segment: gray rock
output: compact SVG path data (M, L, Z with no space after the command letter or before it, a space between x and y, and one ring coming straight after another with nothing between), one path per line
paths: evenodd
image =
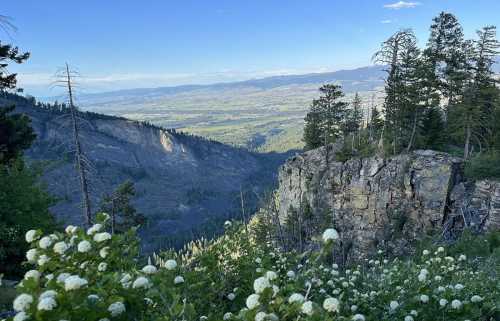
M301 211L306 203L312 211L312 221L332 221L334 226L340 232L343 244L349 244L349 257L355 257L369 253L380 245L392 245L395 251L401 250L405 245L427 233L440 232L444 230L464 227L463 216L459 214L460 206L464 207L470 217L467 223L477 221L481 230L496 230L500 228L500 182L482 181L467 186L463 180L463 161L448 154L429 150L419 150L406 155L400 155L384 159L376 156L362 159L352 159L343 163L335 161L335 152L339 146L331 145L304 153L288 160L280 170L278 196L280 206L279 215L281 221L285 223L290 210Z

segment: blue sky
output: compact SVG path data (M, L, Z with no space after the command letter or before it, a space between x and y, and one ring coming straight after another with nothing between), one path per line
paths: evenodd
M431 19L441 11L450 11L458 16L468 37L473 37L476 29L489 24L500 25L500 0L407 0L288 0L227 0L223 1L199 0L73 0L25 0L2 3L0 14L11 17L18 30L9 38L2 32L0 39L7 40L32 53L32 58L24 65L10 68L20 74L20 85L34 95L52 95L48 85L57 69L67 61L78 69L84 77L81 83L87 92L130 88L240 80L271 75L327 71L369 65L371 57L382 41L400 28L414 28L421 44L425 44Z

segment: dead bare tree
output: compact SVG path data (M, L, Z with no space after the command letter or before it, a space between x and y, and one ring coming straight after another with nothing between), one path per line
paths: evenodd
M74 95L74 88L75 86L74 79L78 74L74 71L70 70L69 65L66 63L64 68L59 71L56 75L57 79L56 84L61 87L64 87L68 97L68 107L72 132L72 144L74 145L75 159L75 164L80 185L82 208L82 212L85 224L89 227L92 223L92 216L89 186L89 172L92 168L91 162L86 157L82 149L80 130L80 119L78 110L75 104Z

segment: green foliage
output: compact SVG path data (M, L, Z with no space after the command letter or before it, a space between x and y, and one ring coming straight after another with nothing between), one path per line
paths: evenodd
M26 166L21 159L18 159L10 165L12 166L0 165L0 273L4 273L8 277L17 277L22 274L23 270L20 265L24 258L24 254L26 250L26 245L23 238L24 233L32 227L41 228L47 231L52 231L58 227L48 209L54 203L54 199L47 193L43 187L38 184L39 171Z
M29 53L24 53L20 52L18 47L13 46L9 44L2 44L0 41L0 91L8 89L14 89L16 86L17 80L16 78L17 74L10 74L7 69L8 65L8 62L13 62L18 64L22 63L28 59L30 55Z
M348 104L341 100L344 96L340 86L332 84L325 84L319 90L322 94L319 99L314 99L310 111L305 117L304 140L306 149L316 148L334 142L339 138L344 136L348 133L348 129L346 125L349 113L347 108ZM351 123L350 127L354 126Z
M131 200L135 195L134 183L130 181L126 181L118 186L114 192L110 195L105 195L102 200L101 205L100 212L106 212L111 214L111 228L113 233L123 233L127 231L132 227L139 226L145 222L145 217L136 211L135 207L131 204Z
M34 132L30 125L31 121L28 116L21 114L17 114L11 115L10 113L14 110L14 106L9 107L0 107L0 164L7 164L17 157L19 157L24 149L28 148L36 137Z
M490 153L479 154L474 156L467 161L465 168L465 176L472 181L491 178L494 179L500 179L500 152L488 152Z
M472 235L465 235L464 239L447 248L428 245L410 257L404 259L392 258L380 251L371 259L360 262L343 270L332 262L339 234L333 229L327 229L313 246L319 250L309 250L303 253L283 252L265 238L257 237L255 228L260 225L258 216L251 222L248 234L242 225L231 222L225 222L226 234L210 242L203 239L190 243L180 252L166 251L145 262L138 255L134 231L116 235L107 234L109 216L99 215L97 224L86 231L69 225L65 233L56 233L42 237L41 231L30 231L26 237L32 248L27 256L36 269L28 272L18 288L20 294L14 305L18 313L16 321L26 315L32 320L72 320L83 321L108 319L119 320L227 320L291 320L411 320L434 321L437 315L446 320L487 320L498 316L500 287L496 281L498 271L484 264L489 261L488 253L497 253L500 242L498 235L487 236L487 246Z

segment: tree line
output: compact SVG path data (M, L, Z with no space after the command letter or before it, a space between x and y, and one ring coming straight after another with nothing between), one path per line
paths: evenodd
M379 152L389 156L417 149L433 149L459 153L466 159L482 153L500 152L500 92L493 68L499 53L500 43L496 40L496 26L487 26L477 31L476 39L465 39L463 30L457 18L451 13L443 12L433 19L427 44L424 48L419 48L415 34L411 29L400 30L387 39L373 57L375 63L383 65L387 74L384 90L385 97L382 108L378 109L372 105L366 113L362 112L360 96L356 94L352 102L347 103L340 86L332 84L323 85L320 89L321 96L313 101L310 110L305 117L304 140L306 149L311 149L342 140L345 150L351 155Z

